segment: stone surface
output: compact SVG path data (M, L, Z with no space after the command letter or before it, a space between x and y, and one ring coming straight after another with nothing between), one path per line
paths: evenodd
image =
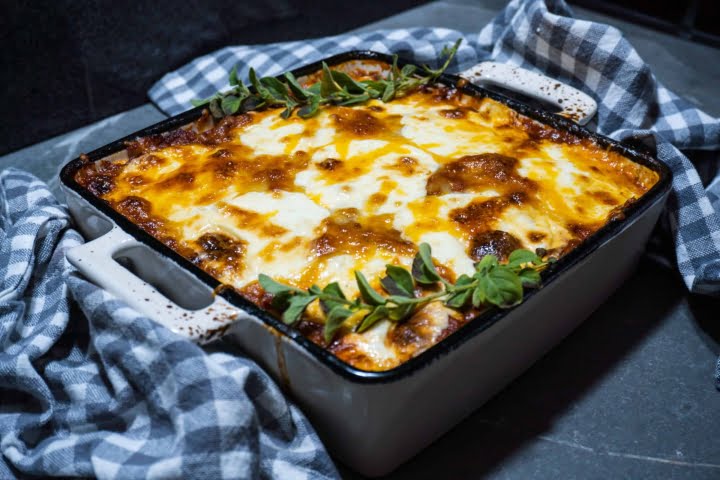
M720 479L720 395L713 383L713 368L720 349L720 301L689 296L670 265L646 256L633 276L579 328L496 397L390 476L399 479L449 478L540 479L555 478ZM658 78L679 92L691 92L693 100L713 114L720 113L715 84L719 62L701 61L719 56L718 51L628 24L620 26L656 69ZM83 151L88 151L165 118L154 107L147 105L1 158L0 166L17 165L34 172L57 189L56 174L59 166ZM486 0L480 5L462 0L434 3L366 27L385 28L433 24L468 31L482 27L502 6L503 2ZM608 22L617 22L576 8L577 15ZM651 52L672 52L671 58L655 58ZM341 467L342 475L348 479L362 478Z
M90 125L45 141L10 154L0 157L0 165L3 169L9 167L21 168L30 172L49 184L50 188L56 195L60 193L58 173L66 163L84 153L89 152L111 142L119 139L147 126L154 124L166 118L164 114L149 103L140 107L110 117Z

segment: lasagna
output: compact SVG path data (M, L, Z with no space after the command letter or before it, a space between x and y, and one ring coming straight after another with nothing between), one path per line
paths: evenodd
M309 119L281 117L277 108L232 115L216 122L207 114L185 128L128 142L126 158L86 163L76 172L76 181L149 234L261 307L272 311L271 296L258 283L259 273L300 289L337 282L350 299L359 295L354 273L359 270L378 291L387 264L410 267L421 243L429 244L439 273L450 281L475 271L474 264L489 253L502 261L515 249L543 250L547 256L561 257L622 212L657 182L658 174L591 140L541 124L492 99L474 96L455 88L437 84L423 87L386 103L376 100L348 107L325 106ZM378 371L394 368L445 338L474 317L477 312L449 309L439 302L429 302L404 322L380 321L362 334L345 324L329 342L322 336L324 316L320 306L312 303L297 326L306 337L356 368ZM357 78L371 74L354 64L339 66Z

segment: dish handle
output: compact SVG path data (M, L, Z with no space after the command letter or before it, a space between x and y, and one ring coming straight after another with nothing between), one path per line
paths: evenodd
M479 86L496 86L508 89L542 102L548 103L560 109L559 115L566 117L581 125L587 124L597 111L597 103L593 98L577 89L549 77L518 67L502 63L492 62L482 62L460 73L460 76Z
M204 343L223 334L226 327L245 313L229 304L224 298L214 294L212 290L194 279L186 285L165 286L165 290L175 290L178 294L203 299L203 305L198 308L183 308L159 291L156 287L142 279L117 261L116 257L134 248L144 253L138 261L152 264L145 269L159 270L161 276L172 277L161 273L178 267L172 260L159 256L133 237L115 225L109 232L95 239L68 251L66 255L69 262L83 275L92 282L125 302L134 309L178 334L200 343ZM155 255L156 259L150 259L147 255ZM149 260L155 260L154 266Z

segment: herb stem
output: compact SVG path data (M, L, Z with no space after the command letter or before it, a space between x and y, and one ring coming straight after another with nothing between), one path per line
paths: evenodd
M341 297L329 294L322 293L316 295L317 298L322 301L322 300L327 301L339 303L345 305L354 307L358 307L358 309L367 308L372 308L371 306L363 303L357 303Z
M236 67L230 72L229 83L232 88L224 92L219 92L204 100L192 100L194 106L208 105L210 112L217 118L238 113L269 107L284 107L281 114L282 118L288 118L295 112L300 118L308 118L314 116L321 106L332 105L349 106L364 103L374 98L386 102L407 94L421 86L434 82L444 73L458 49L461 42L459 38L452 47L444 49L445 61L439 69L434 70L426 66L405 65L402 69L397 66L397 55L393 56L392 64L384 79L355 80L345 73L331 69L323 61L320 81L306 88L302 86L292 74L288 72L282 78L274 77L259 78L253 68L249 69L249 78L252 90L238 78Z
M435 268L429 244L421 243L413 262L412 273L403 267L392 265L386 265L386 276L380 280L380 284L388 296L384 296L374 289L361 272L355 272L359 293L357 300L348 299L336 281L322 288L314 285L306 291L279 283L262 274L258 277L262 287L274 296L273 305L283 310L283 320L290 325L299 321L308 305L316 300L320 301L325 316L324 337L326 342L330 342L338 329L351 317L355 330L361 333L383 319L398 322L408 319L423 306L440 298L446 307L459 310L471 307L480 308L493 305L502 308L510 308L523 301L524 287L540 287L540 273L553 259L543 260L541 256L528 250L516 250L509 255L506 263L500 264L496 255L486 255L475 266L475 271L472 276L461 274L453 284L442 278ZM444 289L424 296L415 297L415 288L419 284L431 289L441 283ZM541 255L547 254L539 250Z

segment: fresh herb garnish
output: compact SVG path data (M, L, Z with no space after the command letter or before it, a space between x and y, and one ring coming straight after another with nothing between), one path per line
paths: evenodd
M245 112L267 107L283 107L282 118L289 118L295 111L300 118L308 118L314 116L322 105L338 105L345 106L363 103L371 99L380 99L384 102L389 102L394 98L403 96L419 87L433 82L446 70L460 45L462 39L458 39L452 47L443 49L443 54L447 57L443 65L438 69L432 69L425 65L420 69L413 65L407 65L400 69L397 64L397 56L393 55L393 63L386 77L380 80L368 80L356 81L345 73L330 69L323 61L320 81L306 88L302 87L295 77L290 73L285 73L282 80L275 77L258 78L254 69L250 69L249 78L253 91L238 78L236 66L230 73L229 78L230 90L218 93L204 100L192 100L194 106L207 105L214 117L218 118L240 112Z
M422 242L414 259L411 272L401 266L386 265L386 276L379 281L386 296L375 290L360 271L354 272L360 296L354 300L348 299L336 281L323 288L314 285L305 290L282 284L263 274L259 274L259 283L265 291L273 295L273 306L282 312L282 320L291 326L300 320L305 310L313 301L318 300L325 316L324 335L326 342L330 342L339 328L346 323L350 325L358 332L366 331L383 318L397 323L407 319L419 308L432 301L442 301L448 308L461 309L472 306L476 308L493 305L502 308L509 308L522 302L524 288L539 288L541 279L540 272L555 259L542 260L543 251L533 252L521 249L513 251L505 264L501 264L495 255L486 255L475 265L476 271L472 276L462 274L453 285L440 276L432 260L431 249L428 244ZM441 289L424 296L416 295L418 284L426 288Z

